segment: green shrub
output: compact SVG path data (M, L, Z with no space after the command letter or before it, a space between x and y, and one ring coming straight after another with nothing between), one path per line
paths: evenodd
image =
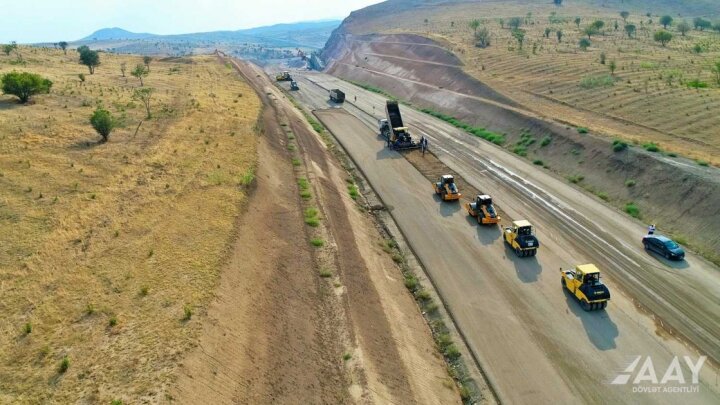
M634 187L636 185L636 181L631 179L625 181L625 186L628 187Z
M613 146L613 151L616 152L620 152L628 148L629 145L624 141L617 139L615 139L612 144Z
M65 355L62 359L60 363L58 369L59 374L63 374L69 369L70 363L69 359L67 355Z
M638 206L633 202L630 202L625 205L625 212L627 213L631 216L635 218L640 218L640 210Z
M316 227L319 226L319 217L318 219L319 211L315 208L309 208L305 210L304 215L304 219L306 224L312 227Z
M709 166L709 162L702 160L698 160L696 161L698 165L706 167Z
M416 277L415 276L411 274L407 274L404 278L404 284L406 288L412 292L413 292L417 289L418 285L418 281Z
M10 94L18 97L21 103L27 103L31 97L37 94L45 94L49 93L53 83L48 79L41 77L40 75L26 72L17 72L13 71L4 75L0 79L2 86L2 92L6 94Z
M189 321L192 317L193 313L192 308L190 305L185 305L183 308L183 316L182 320L185 321Z
M332 272L326 269L321 269L319 273L320 277L324 278L328 278L332 277Z
M520 145L516 145L513 149L513 152L518 155L523 157L527 156L527 151L525 146Z
M578 133L581 134L587 134L589 132L588 128L584 127L580 127L576 128Z
M454 117L426 108L420 111L440 119L477 137L481 138L498 145L501 145L505 143L505 136L489 131L484 128L476 127L472 126L461 121Z
M30 322L27 322L24 326L23 330L24 334L29 335L32 331L32 326Z
M320 247L324 246L325 243L324 240L323 240L319 238L314 238L310 240L310 244L315 247Z
M605 201L609 201L609 195L605 192L597 192L596 195L601 199Z
M110 327L113 327L117 325L118 321L116 317L115 316L111 316L109 319L108 324Z
M540 144L541 148L542 147L548 146L552 141L552 138L548 136L547 136L543 138Z
M544 162L543 161L539 159L535 159L534 161L533 159L533 163L534 165L543 166L544 164Z
M644 149L650 152L660 152L661 150L662 149L658 145L653 142L647 142L642 145Z
M350 197L354 200L355 200L358 198L359 194L358 188L355 184L351 184L347 186Z
M301 161L299 159L295 158L293 158L292 161L292 165L296 167L301 165Z

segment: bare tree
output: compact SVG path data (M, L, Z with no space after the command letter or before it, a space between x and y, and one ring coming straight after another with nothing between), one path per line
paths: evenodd
M122 62L120 65L120 69L121 71L122 77L125 77L127 66L126 62Z

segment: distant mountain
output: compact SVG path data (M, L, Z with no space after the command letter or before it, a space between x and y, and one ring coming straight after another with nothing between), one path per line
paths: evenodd
M125 30L117 27L107 28L101 29L86 37L78 41L96 41L119 40L142 39L150 38L157 35L146 33L136 33Z
M299 47L322 48L329 37L331 32L340 25L341 21L337 20L289 23L231 31L220 31L167 35L160 35L145 33L135 33L119 28L107 28L99 30L77 42L83 43L140 40L150 39L161 42L172 42L183 41L213 43L242 42L267 44L268 46L289 47Z

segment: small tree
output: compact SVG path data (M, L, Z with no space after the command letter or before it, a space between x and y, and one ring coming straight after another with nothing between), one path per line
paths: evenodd
M67 52L68 42L64 41L62 41L58 43L59 47L63 50L64 54L67 55Z
M552 33L552 29L548 27L546 28L545 28L544 32L544 36L549 39L550 34Z
M584 51L586 51L589 46L591 46L591 41L587 38L581 38L579 42L579 47Z
M557 30L556 32L556 36L559 43L563 42L562 41L563 35L563 31L561 30Z
M693 23L695 28L701 31L703 31L708 28L711 28L712 25L711 22L700 17L697 17L693 19Z
M122 62L120 65L120 69L121 71L122 77L125 77L127 66L126 62Z
M4 44L2 47L3 51L7 57L8 56L9 56L11 52L12 52L17 49L17 44L14 42L13 42L9 44Z
M616 64L615 60L611 60L609 66L608 66L610 70L612 76L615 72L617 68L617 64Z
M717 84L720 85L720 60L719 60L715 62L715 64L711 67L711 71L715 74L715 79Z
M598 32L597 27L596 29L595 25L588 25L583 29L582 33L588 37L587 40L591 39L591 36L597 34Z
M606 61L606 56L605 52L601 52L600 57L600 64L605 65Z
M630 13L627 11L622 11L621 10L620 15L624 22L626 22L628 17L629 17Z
M505 21L503 18L499 18L498 21L498 22L500 25L502 29L504 29Z
M511 17L508 22L508 26L513 30L517 30L522 24L522 18L518 17Z
M626 33L627 33L629 38L632 38L636 31L637 30L635 25L633 24L626 24L624 28Z
M663 25L664 28L667 29L667 26L672 24L673 20L673 18L669 15L665 15L661 17L659 21L661 25Z
M143 62L145 66L146 67L148 72L150 72L150 63L152 62L152 58L149 56L144 56L143 58Z
M491 36L489 31L487 27L483 27L478 30L477 30L475 34L476 46L481 48L485 48L490 45L490 38Z
M106 143L111 133L116 126L116 121L112 116L109 111L101 108L97 108L93 114L90 119L90 123L96 131L102 138L100 143Z
M154 89L150 88L144 88L140 89L137 89L134 91L133 98L142 102L146 109L147 114L146 118L149 119L152 117L151 112L151 102Z
M658 42L661 42L662 46L665 47L667 43L671 41L673 37L673 36L670 32L663 30L661 30L654 33L654 40Z
M576 17L574 20L574 22L579 30L580 27L580 24L582 20L581 17Z
M599 32L605 26L605 22L601 20L595 20L591 25Z
M31 97L37 94L48 94L52 86L52 82L48 79L41 77L40 75L26 72L21 73L13 71L2 76L2 90L4 94L10 94L18 97L23 104L27 103Z
M521 29L514 29L512 32L512 36L516 39L519 45L519 49L522 49L525 37L525 31Z
M470 20L469 26L472 30L473 28L474 36L477 32L477 31L481 24L480 20L476 19L475 19L471 21Z
M95 68L100 65L100 61L99 52L88 49L90 48L85 47L80 54L80 63L88 67L90 74L94 74Z
M691 28L689 24L685 21L681 21L681 22L677 24L677 30L682 34L680 35L685 36L687 32L689 32Z
M149 72L145 66L141 64L137 64L135 68L131 71L131 75L139 79L141 88L143 86L144 86L143 78L148 76Z
M78 77L83 84L86 80L86 76L84 75L86 74L80 73L79 72Z
M615 20L613 21L614 25L614 31L617 31L619 28L619 24L617 20Z

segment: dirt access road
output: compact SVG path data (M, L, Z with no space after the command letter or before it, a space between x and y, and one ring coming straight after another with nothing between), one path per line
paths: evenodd
M345 147L389 209L443 297L501 400L513 403L565 403L576 400L592 403L677 403L679 396L633 393L632 385L609 385L610 381L638 356L650 356L662 375L675 355L687 355L697 359L698 353L670 334L679 331L713 358L718 358L720 330L720 302L720 274L714 266L690 254L684 263L670 263L644 253L639 241L644 232L644 226L593 199L560 180L497 147L470 136L434 118L402 107L404 118L416 135L425 134L438 158L477 189L491 193L508 220L526 218L535 224L542 247L537 257L520 259L504 246L498 227L478 227L457 204L442 204L433 196L429 181L400 154L387 150L374 127L384 110L384 98L327 75L311 73L295 73L301 88L296 97L319 117ZM558 268L590 261L601 267L614 297L607 311L587 313L561 289ZM718 403L717 371L707 365L703 368L699 392L681 397L694 403ZM326 101L328 88L343 88L349 100L342 109ZM658 319L637 308L639 304L659 315Z
M250 65L237 63L235 67L249 81L264 103L256 184L245 213L237 225L237 236L228 263L222 272L217 299L209 309L198 348L183 361L173 398L182 403L333 403L459 403L459 396L432 339L428 328L416 304L404 286L401 271L379 245L383 237L376 228L371 215L362 210L347 192L347 173L302 116L262 72ZM310 206L321 212L318 227L306 226L302 212ZM298 184L308 182L312 197L301 200ZM316 248L309 244L310 237L323 239L324 246Z

